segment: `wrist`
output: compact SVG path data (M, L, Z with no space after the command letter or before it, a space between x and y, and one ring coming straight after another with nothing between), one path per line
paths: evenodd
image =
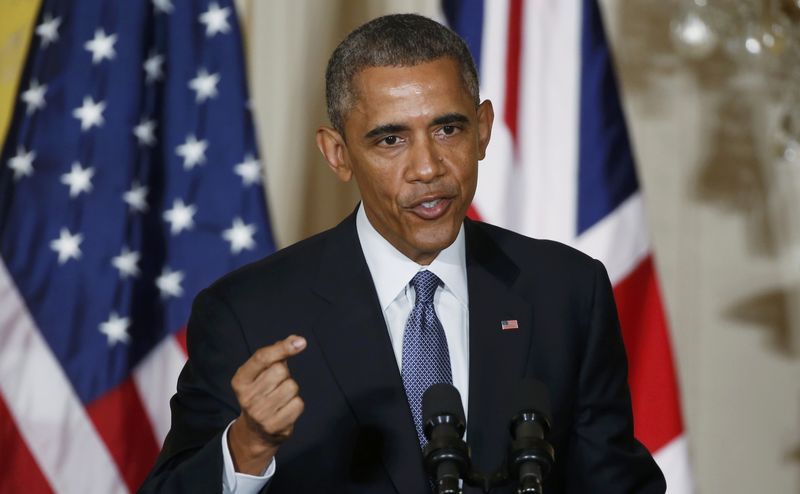
M266 443L259 436L248 429L242 418L238 418L231 426L228 432L228 448L230 452L234 467L236 472L250 475L259 476L265 471L277 452L278 447Z

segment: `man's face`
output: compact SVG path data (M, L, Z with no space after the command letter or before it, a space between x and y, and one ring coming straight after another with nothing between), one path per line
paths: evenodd
M407 257L421 264L429 264L440 252L454 241L476 190L479 160L483 158L490 137L493 114L491 103L486 100L477 108L464 85L456 62L448 58L441 59L408 67L376 67L363 70L354 77L357 101L345 118L345 139L332 129L319 129L317 142L332 168L342 180L356 179L367 217L378 232Z

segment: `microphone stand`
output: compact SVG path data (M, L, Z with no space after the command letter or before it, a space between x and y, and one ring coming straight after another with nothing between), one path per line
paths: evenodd
M548 416L550 407L547 389L541 382L526 378L520 384L517 400L519 404L514 407L519 412L512 417L510 425L511 443L507 457L501 466L489 476L474 469L471 460L470 450L463 438L466 426L459 393L451 384L433 384L423 395L424 432L429 441L423 449L424 467L433 480L433 486L436 494L462 494L461 479L467 485L479 488L486 494L494 488L507 485L514 480L518 480L517 494L543 494L543 478L548 474L554 463L554 448L545 440L551 428Z

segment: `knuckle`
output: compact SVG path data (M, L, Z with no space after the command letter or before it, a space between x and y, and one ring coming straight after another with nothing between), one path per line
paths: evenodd
M252 416L255 422L256 422L264 429L266 429L266 423L269 418L269 414L266 414L264 410L260 408L256 408L252 410Z
M237 399L237 400L241 402L244 397L245 397L247 388L239 385L238 383L232 383L232 388Z
M266 433L273 435L279 432L280 427L275 418L274 415L271 415L265 418L261 422L264 429Z
M290 409L295 421L302 415L306 408L306 404L301 397L297 396L292 399L292 401L290 404Z
M273 370L271 370L274 376L278 380L283 380L289 377L290 375L288 367L285 363L281 362L281 363L273 365Z
M245 386L244 378L243 378L241 373L238 369L233 376L230 381L231 387L235 390L239 390L244 388Z
M256 362L262 365L268 365L271 359L271 352L269 347L262 347L253 354L253 358L257 361Z
M286 386L288 394L293 395L297 395L299 391L299 385L295 380L290 378L286 382Z
M243 393L236 396L239 403L241 409L248 411L253 408L253 396Z

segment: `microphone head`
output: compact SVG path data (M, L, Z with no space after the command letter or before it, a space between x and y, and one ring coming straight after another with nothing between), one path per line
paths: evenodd
M544 415L549 422L551 415L551 403L548 389L542 382L533 378L525 378L519 383L512 401L514 414L534 411Z
M529 490L521 488L525 485L531 486L532 479L538 483L545 477L553 466L555 453L552 445L547 442L547 436L551 428L550 422L551 406L549 392L546 386L542 382L532 378L524 378L518 385L512 399L514 410L510 425L510 430L512 441L509 456L509 466L511 478L519 478L520 486L519 492L541 492L540 489Z
M457 423L463 430L466 421L460 394L454 386L444 383L439 383L431 385L424 393L422 399L422 408L423 424L427 424L429 421L434 420L437 416L450 415L454 417Z
M429 440L422 451L425 468L437 487L435 493L453 493L460 492L458 479L467 479L471 471L470 449L462 439L465 432L465 418L461 398L457 389L449 384L440 383L430 386L424 393L422 399L422 413L425 437Z

